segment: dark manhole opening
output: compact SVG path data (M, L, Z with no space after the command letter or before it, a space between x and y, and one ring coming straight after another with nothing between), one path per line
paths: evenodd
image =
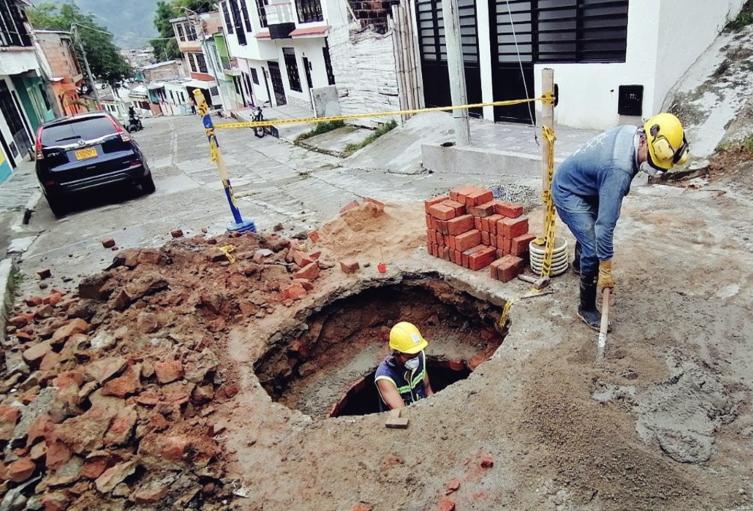
M430 343L426 350L428 374L435 393L467 377L477 366L492 356L503 340L505 332L499 331L497 324L503 304L494 304L480 299L435 276L420 275L403 278L398 284L393 281L365 283L366 289L335 297L327 304L303 314L300 323L275 335L271 340L266 351L253 366L261 384L274 400L316 418L374 413L379 411L378 395L373 380L375 368L389 353L387 342L390 328L399 321L408 321L415 324Z
M331 417L358 415L363 415L380 412L380 398L374 382L375 370L365 377L356 382L347 392L340 402L335 404L330 413ZM457 368L451 367L449 363L440 361L432 357L427 357L427 370L429 374L431 386L435 393L440 392L450 385L467 378L472 372L465 364Z

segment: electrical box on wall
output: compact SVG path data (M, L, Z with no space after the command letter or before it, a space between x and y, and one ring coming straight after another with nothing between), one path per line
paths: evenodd
M618 114L626 116L636 116L640 117L643 113L642 108L644 87L641 85L622 85L619 87L618 108Z

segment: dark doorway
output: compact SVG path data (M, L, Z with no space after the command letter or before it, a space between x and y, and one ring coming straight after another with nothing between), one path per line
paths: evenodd
M303 57L303 64L305 73L306 81L306 85L307 89L311 89L313 86L311 72L311 66L310 62L307 57Z
M265 89L267 94L267 101L271 107L272 103L272 97L269 85L269 80L267 71L262 67L262 72L264 80Z
M277 106L284 105L287 103L286 99L283 82L279 65L277 62L269 61L268 66L276 103Z
M16 106L13 98L5 80L0 80L0 110L5 118L18 151L22 155L26 154L30 151L32 144L27 132L24 121Z
M492 74L494 99L498 101L512 99L521 99L526 97L526 86L529 96L534 94L534 37L535 15L533 2L528 0L489 0L490 18L490 30L492 57ZM535 123L534 105L523 104L509 107L495 107L494 112L495 121Z
M451 98L441 0L417 0L416 4L425 102L427 107L438 106L447 106L452 103ZM459 7L460 25L468 102L477 103L482 101L476 14L476 10L474 0L458 0ZM470 114L479 117L483 114L481 109L472 109Z

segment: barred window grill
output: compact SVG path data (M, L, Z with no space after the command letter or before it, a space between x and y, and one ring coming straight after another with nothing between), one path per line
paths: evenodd
M320 0L296 0L296 7L299 23L307 23L323 21L323 15Z
M32 46L31 39L24 23L25 17L21 7L17 4L15 0L0 0L0 46L4 47L15 46L20 46L27 47Z
M230 16L228 2L226 1L221 3L221 5L224 18L226 27L229 34L234 34L234 27Z
M495 7L497 35L497 55L500 63L516 63L518 58L515 43L516 37L521 59L524 63L535 62L624 62L626 57L628 12L629 0L508 0L496 0Z
M325 38L325 46L322 48L325 65L325 68L328 80L328 85L335 85L335 77L332 65L331 58L329 50L328 40Z
M207 63L204 55L202 54L195 54L194 57L195 57L197 62L198 72L204 73L208 73Z
M302 92L302 90L296 57L294 48L283 48L283 54L289 82L290 89L298 92Z
M233 22L234 27L238 41L238 44L243 46L247 45L246 31L245 33L242 23L241 16L236 0L229 0L230 11Z
M246 29L247 32L252 32L252 27L248 10L246 0L239 0L242 14Z
M257 8L259 14L260 22L260 27L268 27L267 15L266 11L266 7L268 4L268 0L256 0Z

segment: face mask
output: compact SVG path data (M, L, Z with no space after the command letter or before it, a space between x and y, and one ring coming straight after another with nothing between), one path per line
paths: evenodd
M643 172L652 177L661 177L664 175L664 171L656 168L651 165L647 160L640 165L639 170Z
M405 362L404 367L412 372L418 369L419 365L419 357L415 357L411 359L410 359Z

